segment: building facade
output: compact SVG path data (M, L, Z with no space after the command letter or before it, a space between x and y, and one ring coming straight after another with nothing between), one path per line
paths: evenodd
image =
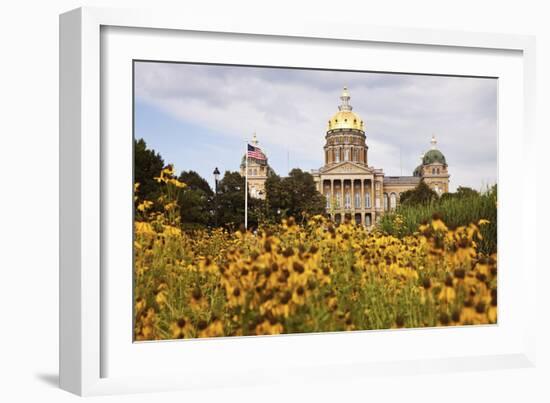
M268 176L273 173L273 169L269 166L267 156L261 151L262 158L248 157L248 188L250 196L259 199L265 199L265 182ZM240 171L241 176L245 177L246 173L246 155L244 155L241 162ZM255 133L251 142L254 147L258 148L258 141Z
M338 110L328 122L324 148L324 164L320 169L311 171L318 191L326 197L326 211L328 216L335 221L352 220L356 223L371 226L387 211L394 209L398 206L401 194L416 187L422 180L439 195L449 191L449 174L446 159L442 152L437 149L437 142L432 135L431 148L421 156L421 162L415 169L412 176L385 176L383 169L373 167L368 164L368 147L365 128L365 123L357 113L353 112L348 89L344 86ZM248 189L251 197L265 199L265 181L273 172L264 153L263 158L257 159L252 157L248 157ZM243 177L246 173L246 154L241 161L240 172ZM258 141L255 133L251 142L254 147L258 148Z
M328 122L328 128L325 136L324 155L324 165L319 169L312 172L318 191L325 196L327 213L334 221L352 220L356 223L371 226L386 212L397 207L401 193L414 188L423 180L439 194L448 192L449 176L445 156L436 148L436 140L432 136L432 148L422 156L422 162L414 171L412 176L385 176L383 169L375 168L368 164L368 149L364 121L354 112L350 102L351 98L348 89L344 86L338 111Z

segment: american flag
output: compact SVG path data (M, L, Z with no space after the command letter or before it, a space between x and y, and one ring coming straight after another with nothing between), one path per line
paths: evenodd
M262 152L260 148L252 146L253 145L248 144L248 150L247 155L249 158L253 158L259 160L265 160L267 159L263 152Z

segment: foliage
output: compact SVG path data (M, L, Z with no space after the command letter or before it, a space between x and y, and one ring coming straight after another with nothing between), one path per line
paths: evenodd
M219 226L234 230L239 228L244 223L245 179L239 172L234 172L226 171L218 186L218 193L215 199L215 207L217 222ZM263 203L260 199L251 198L249 193L248 198L248 223L250 227L257 227L259 218L262 214Z
M398 237L352 224L335 225L321 216L313 216L302 225L297 225L293 218L284 219L282 223L261 227L256 232L242 231L231 233L221 228L187 233L179 230L178 209L172 207L184 185L170 177L170 171L159 178L164 190L162 198L166 206L162 213L150 212L145 206L135 222L134 265L135 282L134 321L134 336L136 340L145 340L312 332L497 323L496 254L484 255L478 248L482 229L489 223L482 219L450 230L439 216L418 227L413 235ZM241 194L241 180L229 173L223 178L224 194Z
M437 193L430 188L424 181L420 181L420 182L414 189L408 190L402 193L400 197L400 204L409 206L418 205L429 203L437 199L438 197Z
M178 178L179 181L185 183L187 186L180 194L178 201L180 209L180 213L183 225L188 228L199 228L214 224L214 194L207 181L194 171L183 171Z
M441 217L445 223L454 228L484 219L490 221L480 229L483 239L479 240L479 250L486 254L495 253L497 249L497 189L496 185L482 193L477 192L467 188L439 199L426 204L414 205L401 204L395 211L385 214L379 222L379 228L385 233L400 237L414 234L420 224L427 222L435 214Z
M457 192L451 193L452 192L446 193L444 193L441 197L442 200L450 198L457 198L472 197L479 196L479 192L473 189L472 188L459 186L456 191Z
M135 140L134 138L134 183L139 183L139 194L141 200L156 200L160 193L160 187L158 182L154 179L164 167L164 162L161 156L153 150L148 148L144 140L143 139Z
M302 223L309 217L323 213L325 209L325 199L317 190L313 178L310 174L299 169L294 169L290 171L289 176L284 178L274 175L270 177L266 180L266 196L269 216L277 221L283 217L298 217Z

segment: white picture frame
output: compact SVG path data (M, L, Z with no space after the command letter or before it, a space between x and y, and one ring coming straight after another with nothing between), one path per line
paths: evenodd
M507 188L506 181L520 181L523 189L535 189L536 173L516 177L507 159L510 151L515 149L517 158L527 162L534 151L535 41L529 36L374 27L304 21L300 26L282 26L274 21L217 20L144 10L120 10L96 8L80 8L60 16L60 384L62 388L80 395L124 393L277 382L291 382L299 370L301 379L338 379L384 373L388 374L528 367L535 363L535 323L530 314L535 304L535 285L525 279L536 277L535 244L527 235L535 232L535 208L527 208L526 193ZM450 52L460 60L462 52L483 57L487 54L514 54L507 74L512 84L499 94L503 112L517 111L517 116L499 114L506 124L500 131L514 137L499 142L499 204L499 241L506 245L507 240L500 227L501 216L513 211L517 220L511 224L521 240L515 250L506 252L505 257L522 268L502 281L499 273L499 309L506 307L527 313L511 315L509 320L496 327L391 331L383 332L349 332L345 334L310 335L204 340L195 340L184 345L176 342L150 343L128 346L123 330L112 336L106 328L112 325L113 298L108 298L115 282L106 286L105 279L112 279L105 271L109 246L104 235L105 213L117 199L108 183L110 160L121 145L101 135L109 131L105 95L110 102L125 94L123 86L111 92L112 81L101 80L106 57L113 55L103 49L107 43L102 35L110 26L128 30L122 35L144 34L170 32L170 37L156 38L151 41L178 41L177 33L192 32L195 38L215 32L218 38L234 35L260 42L267 40L283 48L291 42L304 46L318 40L329 46L359 46L396 47L396 58L410 46L416 52ZM360 354L340 359L349 352L344 347L343 354L329 353L341 346L355 346L365 341L379 343L381 353L388 353L388 342L398 346L408 342L422 343L422 339L453 343L477 337L484 338L487 347L496 338L502 340L491 350L459 349L406 356L406 351L396 347L393 355L367 359ZM130 365L111 370L107 361L131 362L134 355L146 360L168 361L171 356L184 353L198 370L187 372L184 367L176 372L174 365L167 365L167 370L157 375L133 372ZM242 357L239 368L220 365L214 372L199 361L215 360L212 351L228 359ZM252 360L267 349L273 352L269 363L256 363ZM420 64L415 68L428 74L437 72L437 59L428 54L424 63L431 58L434 66L430 71ZM286 349L294 358L286 364L276 361L281 349ZM449 75L477 71L458 62ZM522 301L512 307L512 293L508 291L501 296L500 287L517 292ZM313 347L330 346L326 357L316 356ZM247 58L264 63L261 52ZM220 55L216 61L222 62L230 56ZM108 42L108 46L121 46L115 40ZM394 69L399 69L397 59L393 59ZM160 52L154 57L164 57L167 53ZM413 67L402 70L409 73Z

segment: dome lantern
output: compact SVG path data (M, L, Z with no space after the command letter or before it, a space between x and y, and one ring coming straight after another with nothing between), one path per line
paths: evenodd
M434 150L436 149L437 141L435 138L435 135L432 135L432 138L430 142L431 144L431 149Z
M445 157L441 151L437 149L437 141L434 134L432 135L431 144L431 149L424 154L422 158L422 165L427 165L435 163L440 163L446 166L447 165Z
M342 94L340 97L342 104L338 107L339 111L352 111L353 108L349 103L351 97L350 96L347 86L345 86L343 90Z
M340 97L341 103L338 107L338 112L329 120L328 125L328 130L343 129L351 129L358 130L364 132L364 123L362 119L357 114L353 112L353 108L350 102L351 97L347 86L343 88L342 93Z

